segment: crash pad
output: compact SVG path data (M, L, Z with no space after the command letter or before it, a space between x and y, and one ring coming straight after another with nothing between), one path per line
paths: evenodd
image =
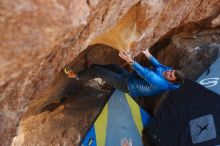
M156 141L158 146L220 146L220 138L219 134L220 128L220 105L219 107L220 100L220 96L212 91L192 80L186 79L182 85L176 90L171 91L167 96L157 111L150 123L147 127L150 134L149 141Z
M81 146L120 146L121 141L125 138L132 141L132 143L136 146L142 146L142 133L143 127L145 127L149 122L151 118L149 114L142 109L128 94L123 92L119 90L115 90L104 107L103 109L86 135L81 144Z
M205 71L197 80L198 83L215 92L218 94L220 94L220 58L219 56L216 60L211 66L208 71Z

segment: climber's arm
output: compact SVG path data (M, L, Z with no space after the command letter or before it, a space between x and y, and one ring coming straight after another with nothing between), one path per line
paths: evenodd
M149 51L149 49L144 50L146 51L142 51L142 52L148 59L151 63L152 65L156 67L161 65L159 61L153 56L152 55Z
M140 64L135 61L132 62L134 63L130 66L138 73L138 75L141 77L146 81L151 84L159 87L164 89L168 88L166 81L165 83L164 81L161 77L151 70L146 67L141 66Z
M151 70L147 68L142 66L138 63L132 59L131 54L124 52L120 52L119 55L120 57L126 61L126 62L130 64L133 69L138 73L138 75L148 82L148 83L153 84L162 88L166 88L167 86L165 82L164 84L164 80L162 80L160 76L159 76Z

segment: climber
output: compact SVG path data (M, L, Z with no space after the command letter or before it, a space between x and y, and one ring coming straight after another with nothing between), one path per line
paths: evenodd
M148 49L142 52L147 57L154 68L153 70L142 66L132 59L131 54L124 52L119 52L119 56L132 66L131 67L136 71L133 73L129 73L128 71L117 65L112 64L108 65L100 65L92 64L91 67L80 72L78 74L71 70L64 69L66 74L70 78L78 78L81 80L89 80L95 78L101 78L109 84L118 89L130 94L132 97L149 96L153 96L163 92L163 91L177 89L183 82L183 74L178 70L174 70L171 68L163 65L158 62L158 60L151 55Z

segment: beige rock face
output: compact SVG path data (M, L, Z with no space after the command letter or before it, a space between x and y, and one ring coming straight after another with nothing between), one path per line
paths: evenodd
M39 107L54 95L61 96L60 94L70 82L63 75L61 70L67 64L78 71L84 68L86 56L95 63L113 63L124 64L117 56L117 51L108 47L101 45L91 47L90 45L99 44L104 44L113 47L118 50L130 50L136 57L143 49L154 46L157 43L162 46L163 51L159 52L158 56L162 62L168 64L179 67L186 72L188 71L185 64L175 62L182 57L186 60L191 60L183 55L188 56L191 54L184 53L197 47L208 48L218 47L219 39L219 29L220 0L205 1L201 0L145 0L141 1L135 0L108 0L47 0L0 0L0 54L0 145L6 146L10 144L14 135L13 145L77 145L104 104L106 92L99 96L100 91L96 93L94 89L86 90L83 86L82 92L71 94L72 98L68 99L63 103L54 105L47 110L39 111ZM166 47L160 42L166 38L169 38L170 42ZM195 78L198 72L189 74L190 77ZM179 58L173 58L172 54L179 54ZM88 97L86 96L88 92L95 93ZM23 116L23 118L18 129L19 121ZM209 55L214 53L207 51ZM211 36L208 32L212 32ZM185 44L193 44L189 46ZM203 70L201 66L200 72Z

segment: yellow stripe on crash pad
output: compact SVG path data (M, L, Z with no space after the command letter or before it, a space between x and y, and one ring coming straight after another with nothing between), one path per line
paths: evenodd
M108 104L106 104L104 108L98 118L94 124L96 136L96 142L97 146L105 146L106 138L107 123L108 111Z
M134 121L135 121L135 123L140 135L142 136L143 125L140 111L138 104L126 93L125 92L125 96L130 107Z

